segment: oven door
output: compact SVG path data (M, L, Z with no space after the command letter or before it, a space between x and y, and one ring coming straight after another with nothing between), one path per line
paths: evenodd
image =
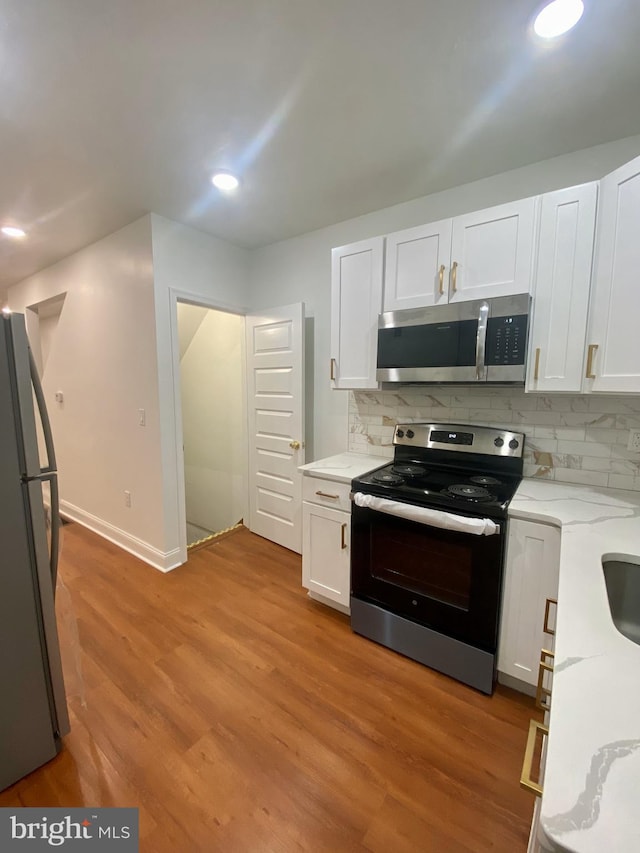
M492 653L496 651L504 543L504 530L488 536L443 529L353 504L352 510L352 552L351 557L352 595L446 635Z

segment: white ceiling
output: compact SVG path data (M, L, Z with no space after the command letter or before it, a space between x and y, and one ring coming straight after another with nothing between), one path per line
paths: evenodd
M581 148L640 133L640 0L585 0L586 13L576 29L552 46L535 43L528 29L537 0L169 0L0 0L0 159L0 220L21 223L30 233L20 244L0 239L0 289L124 225L150 210L245 246L259 246L428 193ZM223 166L240 174L244 186L233 198L221 196L209 183L210 172Z

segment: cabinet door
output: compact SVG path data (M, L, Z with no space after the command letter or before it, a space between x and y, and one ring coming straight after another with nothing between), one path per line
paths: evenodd
M335 388L350 389L377 388L376 371L378 317L382 306L383 236L332 249L331 363L331 376Z
M448 301L448 288L451 242L452 220L447 219L441 221L395 233L387 236L384 291L384 311L393 311L408 308L425 307Z
M557 598L560 551L560 531L553 526L511 518L509 527L502 606L498 664L499 671L533 686L537 684L541 649L545 644L547 636L543 631L546 598Z
M638 324L640 313L640 289L638 278L640 267L640 156L604 178L600 186L600 205L593 293L590 315L590 326L587 342L591 348L589 352L584 390L596 392L625 392L640 393L640 336Z
M302 585L309 590L346 607L350 605L350 513L304 502L303 513Z
M530 357L528 361L527 391L542 391L580 392L582 384L585 339L589 301L598 186L595 182L546 194L542 199L540 229L537 254L534 313L530 344Z
M449 302L455 302L525 293L531 289L536 207L537 198L530 198L454 218L453 222Z

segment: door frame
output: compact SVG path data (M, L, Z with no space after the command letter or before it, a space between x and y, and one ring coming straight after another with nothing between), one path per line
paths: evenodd
M220 300L177 288L169 287L169 308L171 351L175 447L178 523L178 558L180 565L187 561L186 497L184 459L184 439L180 363L180 353L178 329L178 302L246 317L249 312L248 308L230 304ZM243 372L246 376L246 335L242 334L241 347ZM245 453L247 457L246 470L248 475L248 458L249 450L246 432L246 395L244 395ZM248 477L244 477L244 504L248 508Z

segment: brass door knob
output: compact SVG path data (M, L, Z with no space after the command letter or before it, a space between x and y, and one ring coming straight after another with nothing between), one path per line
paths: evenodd
M301 448L301 443L298 441L294 440L289 443L289 447L293 449L293 450L297 450Z

